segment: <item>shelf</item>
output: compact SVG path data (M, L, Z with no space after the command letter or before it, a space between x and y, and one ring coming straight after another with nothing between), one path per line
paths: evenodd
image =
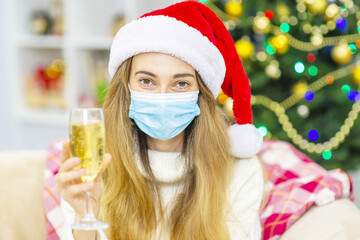
M18 38L18 43L20 47L32 48L53 49L59 49L63 48L64 43L64 39L63 36L55 36L47 35L43 36L29 35L24 35Z
M73 45L75 48L82 49L87 50L85 49L92 50L110 50L111 45L112 43L113 37L109 36L97 37L91 36L93 37L72 37L68 39L67 40L68 43Z
M25 109L16 113L17 120L23 123L39 125L46 126L64 126L68 124L69 115L68 111L59 110L53 109L46 109L42 110L38 109Z

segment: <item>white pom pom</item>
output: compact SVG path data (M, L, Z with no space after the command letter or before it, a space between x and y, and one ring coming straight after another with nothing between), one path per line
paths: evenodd
M259 131L254 125L250 124L246 124L242 125L234 124L228 128L228 132L233 151L233 155L239 158L249 158L253 157L257 153L258 153L261 147L263 139Z

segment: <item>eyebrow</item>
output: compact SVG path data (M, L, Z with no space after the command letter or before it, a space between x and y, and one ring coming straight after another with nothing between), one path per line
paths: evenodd
M140 74L144 74L149 75L153 77L157 77L158 76L150 72L144 71L137 71L135 74L135 75Z
M175 74L173 78L178 78L187 77L191 77L195 78L196 77L192 74L188 73L184 73L180 74Z
M187 73L179 73L181 74L176 74L172 77L175 78L190 77L196 78L195 77L193 74ZM135 75L140 74L144 74L157 78L157 75L153 73L146 71L137 71L135 74Z

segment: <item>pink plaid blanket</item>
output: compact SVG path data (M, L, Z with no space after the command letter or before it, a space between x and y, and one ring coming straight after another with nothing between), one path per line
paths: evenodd
M336 169L328 171L323 168L288 143L271 139L270 141L264 141L261 151L258 155L264 163L267 174L268 180L266 187L269 192L269 198L267 204L260 215L263 232L263 240L276 240L303 214L312 206L320 206L331 202L339 198L349 198L354 201L351 178L348 174L340 169ZM59 141L49 147L48 152L48 157L45 172L44 195L44 202L47 224L47 240L58 240L64 221L60 207L60 196L56 191L54 177L59 170L60 162L60 155L62 147L62 141Z
M260 214L263 233L263 240L276 240L303 214L312 206L320 206L331 202L339 198L345 198L349 197L351 201L354 201L351 178L348 174L340 169L336 169L328 171L323 168L288 143L280 141L270 140L272 141L264 141L262 148L259 154L259 156L265 164L268 180L266 187L269 192L269 198L266 206Z

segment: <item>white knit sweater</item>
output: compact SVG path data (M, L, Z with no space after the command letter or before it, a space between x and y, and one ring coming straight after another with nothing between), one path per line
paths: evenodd
M259 214L259 210L263 193L264 186L262 169L258 159L254 157L250 159L238 159L234 169L234 174L227 191L227 196L232 208L232 214L226 217L230 235L232 240L238 239L245 240L261 240L261 230ZM182 185L180 180L184 173L184 159L179 152L162 152L149 150L149 157L150 165L155 176L160 182L160 188L164 210L165 214L168 213L175 195L181 191ZM59 237L63 240L72 240L74 239L71 233L70 224L74 222L75 214L71 206L62 199L61 207L65 218L65 224L64 235ZM157 230L157 236L153 238L165 240L169 238L166 232L160 233L161 225ZM142 168L139 160L138 167L145 177L145 172ZM107 240L106 236L100 232L101 240Z

